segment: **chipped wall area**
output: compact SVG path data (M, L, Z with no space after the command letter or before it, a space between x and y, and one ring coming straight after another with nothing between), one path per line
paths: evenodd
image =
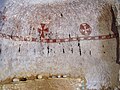
M0 21L0 80L7 79L5 78L16 76L26 76L32 74L68 74L72 77L77 77L82 76L86 78L87 82L87 88L92 89L99 89L102 85L107 87L116 85L118 81L118 76L119 66L116 62L116 51L117 43L115 37L110 36L115 34L111 31L112 21L111 5L107 1L101 0L95 0L97 1L91 0L67 0L53 1L48 4L45 2L41 3L41 1L34 3L28 0L29 3L25 3L24 1L19 0L16 3L15 0L10 1L8 0L4 4L1 9L0 16L1 16Z

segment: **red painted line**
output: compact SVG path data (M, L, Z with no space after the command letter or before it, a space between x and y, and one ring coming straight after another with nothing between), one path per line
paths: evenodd
M32 41L35 42L37 41L37 38L32 38Z
M27 38L24 38L24 41L27 41Z
M7 35L3 33L0 33L0 38L11 39L9 40L20 41L27 41L31 42L29 41L34 42L40 42L38 41L45 43L54 43L67 42L75 41L88 40L99 40L110 39L118 37L114 34L108 35L95 36L81 37L74 37L70 38L56 39L43 39L39 40L39 38L29 37L15 36Z
M19 37L20 41L24 41L24 38L21 36Z
M53 43L57 42L56 41L56 39L53 39Z

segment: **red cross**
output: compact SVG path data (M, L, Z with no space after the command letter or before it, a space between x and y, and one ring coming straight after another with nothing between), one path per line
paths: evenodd
M41 23L41 28L42 29L38 28L38 32L40 33L40 37L43 38L45 38L44 32L48 32L49 31L48 28L45 28L45 24Z
M91 30L90 24L89 26L87 23L82 23L80 26L80 32L84 35L90 35L92 31Z

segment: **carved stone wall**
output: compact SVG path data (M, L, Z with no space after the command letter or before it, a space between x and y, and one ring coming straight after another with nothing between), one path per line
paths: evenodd
M0 14L0 56L0 78L1 80L5 79L9 77L20 76L27 76L39 74L67 74L75 78L75 77L84 76L87 81L87 88L92 89L98 89L102 86L109 87L109 86L114 87L118 82L118 78L119 64L115 63L118 62L118 41L118 32L115 25L114 18L114 13L111 8L114 3L103 0L74 0L52 1L48 3L40 1L35 3L28 2L23 0L13 0L9 1L4 2Z

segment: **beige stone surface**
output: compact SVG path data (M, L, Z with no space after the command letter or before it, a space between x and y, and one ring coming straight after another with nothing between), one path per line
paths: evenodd
M46 43L26 41L22 41L3 38L0 38L0 46L1 50L0 59L0 80L5 80L3 79L9 78L27 76L41 74L45 75L46 74L64 74L62 75L68 74L72 77L84 76L87 81L87 88L99 89L101 86L112 87L116 86L118 83L118 73L120 66L116 62L116 48L117 44L115 38L111 39L99 40L84 40L79 42L77 41L73 42L55 43ZM69 33L73 37L78 37L76 36L85 37L79 32L80 24L84 23L88 23L92 29L91 36L108 35L113 33L111 30L112 18L111 7L112 3L107 0L54 0L58 2L49 3L44 0L44 3L42 3L43 0L38 3L26 3L25 4L26 0L3 0L5 1L2 8L3 14L7 17L7 21L0 21L1 29L0 33L4 33L8 35L14 36L31 37L36 37L40 41L39 33L37 31L38 28L40 28L40 23L44 23L47 24L46 27L49 27L49 32L46 37L53 38L51 39L58 38L69 38ZM44 81L40 81L42 85L45 84L50 85ZM26 88L27 85L23 85L22 88ZM27 84L26 83L22 83L17 85ZM3 88L7 88L5 85ZM50 34L52 31L53 35ZM6 7L4 11L4 6ZM49 50L47 49L49 45ZM34 84L35 83L29 83ZM63 51L64 48L64 53ZM73 48L73 53L72 51ZM28 87L29 89L29 84ZM13 87L16 88L18 87Z
M62 79L45 79L47 80L43 79L30 80L23 82L18 82L9 84L5 84L0 86L0 90L86 90L85 81L84 84L81 85L81 81L80 83L79 79L69 79L71 78L67 79L68 78L64 79L66 78Z

